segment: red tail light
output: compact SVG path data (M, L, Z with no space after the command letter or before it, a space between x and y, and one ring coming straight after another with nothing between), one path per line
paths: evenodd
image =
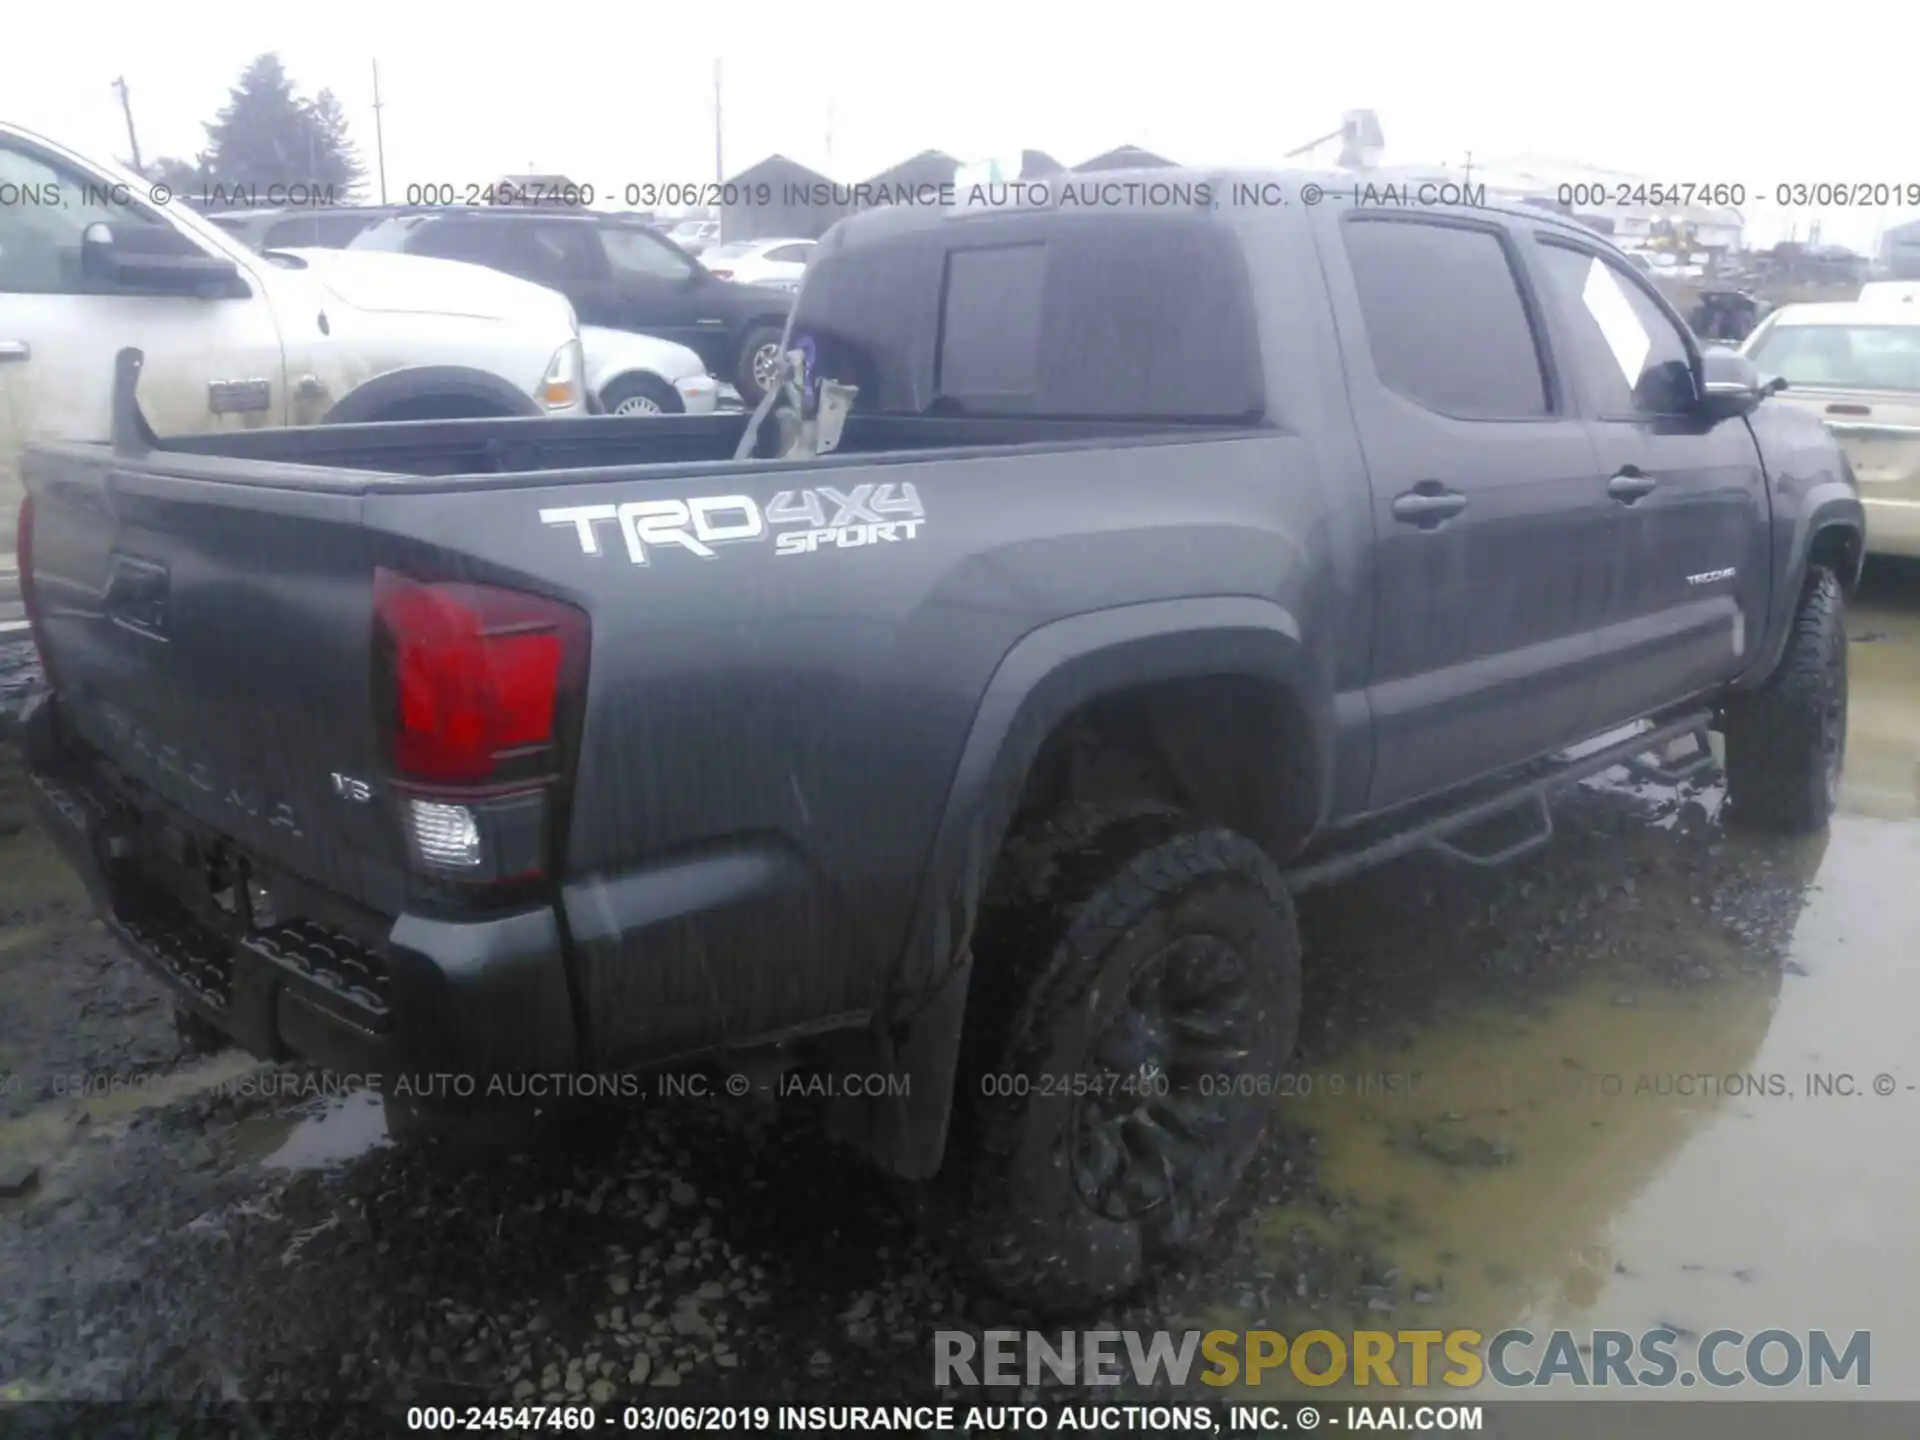
M34 564L34 511L32 495L22 497L18 514L16 544L16 559L18 579L31 635L42 670L49 685L58 690L58 685L42 613L38 604L33 576Z
M546 775L557 757L559 713L565 674L584 660L586 618L578 609L547 598L474 584L424 584L387 570L377 570L374 589L375 614L384 642L392 759L397 779L462 786Z

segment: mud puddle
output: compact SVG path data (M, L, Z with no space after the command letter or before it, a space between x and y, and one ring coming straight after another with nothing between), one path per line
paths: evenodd
M378 1094L357 1089L290 1112L273 1112L241 1121L235 1128L228 1151L235 1164L257 1164L269 1171L322 1171L356 1161L390 1143Z
M1891 1362L1920 1341L1920 1241L1911 1220L1920 1178L1920 889L1920 605L1896 583L1891 597L1871 591L1852 615L1849 764L1841 814L1825 837L1776 841L1719 830L1717 788L1678 796L1610 774L1561 807L1628 831L1593 852L1593 889L1586 886L1579 840L1532 872L1511 871L1480 928L1411 875L1362 882L1316 917L1344 972L1335 983L1336 1029L1280 1102L1284 1122L1311 1139L1316 1190L1254 1218L1255 1252L1301 1277L1260 1319L1289 1334L1317 1327L1624 1330L1675 1329L1683 1361L1711 1329L1872 1331L1878 1398L1920 1398L1920 1376ZM1367 897L1403 911L1373 937L1340 925ZM1249 1325L1244 1306L1201 1311L1205 1324ZM1548 897L1546 925L1530 930L1529 892ZM1483 933L1445 938L1458 922ZM1305 1393L1284 1377L1268 1388Z

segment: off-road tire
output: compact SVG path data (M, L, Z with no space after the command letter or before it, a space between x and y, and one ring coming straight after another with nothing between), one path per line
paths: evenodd
M984 900L975 936L975 989L963 1037L954 1136L945 1178L958 1206L952 1221L961 1264L992 1288L1042 1314L1079 1312L1140 1285L1159 1261L1199 1244L1224 1208L1265 1133L1274 1092L1220 1095L1236 1075L1273 1077L1293 1052L1300 1010L1300 949L1290 897L1273 863L1252 841L1229 830L1206 828L1162 807L1143 804L1115 814L1074 807L1013 842ZM1219 1064L1208 1097L1224 1101L1191 1151L1201 1162L1179 1167L1178 1197L1123 1216L1103 1212L1087 1194L1082 1144L1097 1125L1085 1116L1129 1108L1124 1095L1110 1105L1075 1093L1079 1077L1110 1094L1118 1072L1093 1058L1093 1048L1146 1012L1135 992L1163 993L1179 957L1196 947L1243 1001L1232 1024L1246 1055ZM1198 1106L1200 1081L1191 1064L1164 1070L1174 1100Z
M1786 649L1775 672L1757 689L1734 698L1726 708L1723 722L1729 819L1758 829L1784 833L1807 833L1825 826L1837 804L1845 750L1847 661L1843 590L1833 571L1816 567L1807 577Z

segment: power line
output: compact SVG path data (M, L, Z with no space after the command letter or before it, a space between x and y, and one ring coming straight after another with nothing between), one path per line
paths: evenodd
M129 88L124 77L119 77L113 82L113 86L118 92L127 128L133 167L136 172L145 173L138 143L130 102Z
M723 183L725 179L722 138L723 134L722 61L716 57L714 64L714 148L715 184Z
M381 114L383 107L380 95L378 63L376 58L372 63L373 85L373 104L376 132L376 147L380 201L383 206L387 203L387 199L382 118Z

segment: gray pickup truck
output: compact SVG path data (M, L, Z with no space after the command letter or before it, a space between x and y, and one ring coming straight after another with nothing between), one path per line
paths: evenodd
M1593 233L1537 209L1380 207L1318 176L1324 204L1274 203L1306 178L1158 171L1138 203L883 210L843 222L823 241L789 325L782 382L754 416L349 425L156 441L134 403L139 356L123 352L114 443L30 450L21 566L51 689L24 721L39 803L118 937L173 988L191 1031L382 1077L469 1077L453 1094L388 1086L396 1123L457 1122L472 1077L588 1075L729 1053L893 1079L837 1088L835 1133L951 1206L953 1243L981 1275L1039 1306L1065 1308L1125 1289L1210 1230L1260 1139L1300 1021L1295 891L1416 848L1495 865L1547 841L1551 788L1621 763L1669 777L1713 764L1708 731L1722 732L1731 815L1779 830L1822 826L1836 801L1845 729L1843 602L1862 566L1863 513L1840 449L1737 356L1702 349L1645 278Z

